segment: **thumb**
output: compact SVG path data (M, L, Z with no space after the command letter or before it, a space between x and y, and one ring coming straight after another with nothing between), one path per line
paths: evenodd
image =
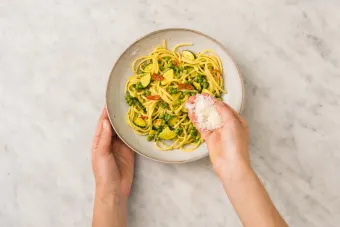
M233 110L228 105L221 101L217 101L215 105L218 113L221 117L223 121L224 124L230 121L231 120L237 119L235 115L234 114Z
M110 149L112 137L112 129L110 124L108 120L106 119L105 118L102 122L103 129L99 139L98 148L97 148L99 152L100 155L109 155L110 153Z

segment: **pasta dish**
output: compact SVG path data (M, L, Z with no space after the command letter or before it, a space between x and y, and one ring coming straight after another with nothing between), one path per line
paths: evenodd
M223 72L222 63L216 53L210 50L204 50L198 53L187 50L178 50L193 45L189 43L178 44L171 50L167 49L166 41L163 41L163 45L157 47L148 55L137 58L132 64L133 75L128 78L125 88L126 95L125 100L130 107L126 117L128 125L138 134L145 136L148 141L153 141L159 150L165 150L180 149L185 152L190 152L197 148L203 141L199 133L195 128L189 119L187 111L184 106L189 97L197 94L206 93L220 99L222 94L225 93L223 85Z

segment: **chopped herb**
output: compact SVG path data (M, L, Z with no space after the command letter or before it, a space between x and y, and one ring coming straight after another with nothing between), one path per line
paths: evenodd
M183 131L183 128L177 128L175 131L175 132L177 135L181 135Z
M138 82L136 85L136 89L138 90L142 90L144 88L142 84L140 83L142 82Z
M204 79L203 78L201 74L198 74L197 77L197 81L198 83L202 83Z
M135 103L135 98L131 96L129 92L128 92L125 97L125 99L128 105L131 106Z
M147 137L147 141L152 141L154 139L154 135L148 135Z
M182 94L178 97L181 99L183 99L185 96L183 92L180 93Z
M146 96L150 96L151 95L151 91L146 89L143 91L143 94Z
M190 134L192 137L196 137L197 135L197 130L193 128L193 129L190 130Z
M170 87L169 86L169 90L170 94L177 94L178 92L178 88Z
M164 66L160 65L162 66L159 66L160 71L164 71Z
M164 119L166 122L170 120L173 116L169 114L165 113L164 115Z
M146 110L146 109L137 98L133 97L128 93L127 92L125 99L127 103L129 106L136 105L141 109L142 109L145 114Z
M160 102L159 106L164 109L168 108L168 104L165 102Z
M160 140L158 138L160 132L157 131L155 135L154 136L154 140L156 141Z
M209 87L209 83L207 82L203 82L202 85L203 88L205 89Z

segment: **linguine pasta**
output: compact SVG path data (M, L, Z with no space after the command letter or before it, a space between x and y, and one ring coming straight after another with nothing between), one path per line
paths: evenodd
M158 46L148 55L137 58L132 64L133 75L128 78L125 89L127 102L130 106L126 116L128 125L137 133L141 135L146 136L148 141L154 141L159 150L165 150L180 149L186 152L194 151L203 141L199 133L195 128L189 119L187 111L184 106L189 97L201 93L207 93L220 99L222 93L225 93L223 86L223 70L221 62L216 53L210 50L205 50L196 54L187 50L179 51L180 48L193 45L189 43L178 44L171 50L167 49L165 40L162 46Z

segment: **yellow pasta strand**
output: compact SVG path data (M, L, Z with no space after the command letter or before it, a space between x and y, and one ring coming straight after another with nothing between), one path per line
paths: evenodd
M166 151L174 149L180 149L184 152L190 152L194 150L202 144L203 140L188 118L184 105L190 96L200 93L205 89L217 97L226 92L223 87L223 80L222 76L223 72L222 64L217 54L211 50L205 50L196 54L190 52L192 57L185 56L183 51L179 51L180 48L193 45L190 43L182 43L175 46L172 50L168 50L166 41L163 41L162 45L157 47L148 55L137 58L132 64L132 69L133 75L128 78L125 87L125 91L127 94L127 102L131 105L127 113L126 118L127 123L137 134L146 136L150 139L154 140L156 146L159 150ZM177 134L173 140L162 140L159 136L166 127ZM151 82L145 87L142 86L141 81L142 77L148 74L152 75ZM164 73L169 70L174 70L174 78L165 78ZM145 125L138 125L134 123L137 118L142 119ZM156 120L162 121L162 125L157 128L155 124ZM176 122L170 125L170 120L176 118Z

